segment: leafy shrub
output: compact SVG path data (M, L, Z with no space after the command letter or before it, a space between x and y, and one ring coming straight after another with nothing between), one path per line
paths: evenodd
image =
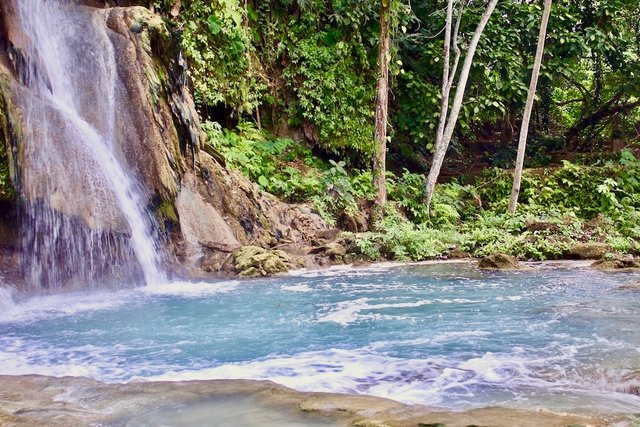
M222 130L220 124L213 122L204 122L203 128L207 134L209 142L224 156L229 166L240 171L267 191L290 202L295 202L307 200L320 192L322 187L318 171L312 167L317 160L313 159L311 152L307 147L290 139L267 138L263 133L255 128L251 123L241 121L235 131ZM300 166L296 164L302 157L304 161ZM295 163L298 167L292 167Z
M452 228L432 228L425 224L416 225L408 221L391 205L388 209L382 228L386 231L382 233L365 233L358 236L356 242L361 252L365 255L374 260L382 258L394 259L399 261L432 259L446 253L461 242L461 235Z

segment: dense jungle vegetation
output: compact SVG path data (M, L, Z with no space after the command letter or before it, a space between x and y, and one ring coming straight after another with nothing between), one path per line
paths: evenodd
M372 259L426 259L448 254L454 248L478 256L497 251L514 254L523 259L549 259L565 257L577 242L607 243L611 253L640 254L640 33L640 3L636 0L558 0L552 5L527 142L524 174L516 214L507 213L518 139L531 76L543 8L540 0L499 0L479 40L471 65L460 112L430 208L425 206L425 181L431 162L441 110L444 52L448 4L452 6L455 30L451 43L461 51L460 64L464 60L475 30L489 2L472 0L441 1L277 0L157 0L154 8L164 15L180 40L210 148L222 154L227 165L242 172L265 190L287 201L310 203L332 225L357 234L355 239L362 253ZM382 5L389 7L389 109L386 186L388 197L384 217L373 225L368 214L376 198L371 164L375 151L374 136L377 80L379 76L380 13ZM453 92L463 68L453 69Z

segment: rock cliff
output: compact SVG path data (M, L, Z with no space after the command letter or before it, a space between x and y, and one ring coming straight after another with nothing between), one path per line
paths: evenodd
M92 6L74 6L93 17L94 25L102 26L112 44L116 64L115 95L116 151L121 160L139 179L148 210L155 216L162 242L167 248L173 269L191 275L200 275L203 264L208 271L219 271L231 252L243 245L275 246L280 243L305 244L326 224L306 207L287 205L266 194L237 173L226 169L207 145L189 90L185 63L178 48L179 42L159 16L140 6L100 8ZM6 259L15 259L15 251L20 251L20 236L24 234L19 214L21 206L37 203L45 203L82 226L109 234L126 236L127 232L109 198L98 200L99 196L86 189L95 187L85 183L93 178L80 175L71 182L60 183L60 194L41 194L25 184L25 174L35 181L56 180L55 167L66 167L74 158L64 158L58 166L52 159L52 168L36 170L36 165L30 164L28 152L39 148L26 144L25 134L36 135L43 130L26 124L25 101L34 74L47 72L38 67L38 58L28 56L28 38L16 24L16 0L0 4L0 195L3 213L1 229L21 230L1 243L5 261L0 266L15 283L25 276L18 268L11 269ZM88 101L83 107L88 121L101 119L91 116L93 109ZM59 123L54 115L50 115L48 127Z

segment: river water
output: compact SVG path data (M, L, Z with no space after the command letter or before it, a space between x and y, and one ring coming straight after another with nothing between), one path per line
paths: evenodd
M590 414L640 412L640 398L636 394L640 385L640 292L623 286L640 278L639 273L604 273L589 269L541 268L515 272L482 272L467 264L436 265L327 270L271 279L204 283L176 283L117 291L41 296L21 301L19 295L2 294L3 308L0 315L0 374L34 374L87 376L108 382L126 382L131 380L266 379L303 391L323 391L382 396L408 403L463 409L492 405L525 408L544 408Z

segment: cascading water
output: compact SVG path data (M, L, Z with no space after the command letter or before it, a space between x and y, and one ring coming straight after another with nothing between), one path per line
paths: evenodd
M160 265L159 248L154 237L154 222L145 209L147 197L126 165L118 142L122 134L116 121L118 105L118 71L104 11L75 5L63 0L21 0L16 2L22 30L27 37L25 53L28 69L24 79L29 93L22 101L26 128L20 177L20 188L26 201L23 218L25 229L23 241L24 266L32 288L87 287L109 275L120 281L136 280L141 272L146 285L163 281Z

